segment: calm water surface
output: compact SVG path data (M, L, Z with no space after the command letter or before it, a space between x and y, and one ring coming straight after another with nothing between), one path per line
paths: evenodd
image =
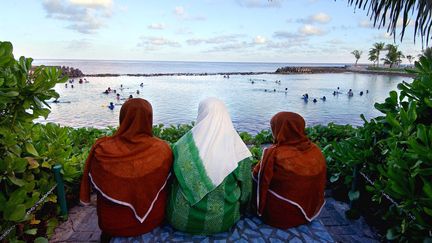
M154 123L172 124L189 123L196 119L198 104L202 99L212 96L222 99L226 104L231 114L235 127L240 131L256 132L269 128L269 120L276 113L280 111L292 111L300 113L305 118L308 125L333 123L359 125L363 123L358 115L363 114L369 119L381 114L373 108L374 102L382 102L388 96L388 92L396 88L397 84L402 81L411 81L411 78L392 76L345 73L341 74L261 75L249 76L233 75L228 79L218 76L184 76L150 77L88 77L89 83L82 84L74 83L75 88L65 88L64 84L57 85L56 89L61 95L60 100L68 103L51 104L52 111L47 120L42 122L54 122L75 127L96 127L117 126L119 113L123 100L117 101L113 93L107 95L102 93L107 87L115 88L123 99L131 94L135 97L145 98L151 102L154 112ZM118 104L112 112L106 107L110 101ZM308 93L311 98L306 104L301 98L303 93ZM332 96L333 91L339 86L343 94L336 96ZM353 89L355 95L351 98L346 95L347 89ZM369 90L368 94L360 96L359 92ZM319 99L322 95L328 97L325 102ZM266 81L256 81L252 85L250 79L258 79ZM318 98L317 104L312 102L312 98ZM144 83L144 87L140 87L139 83ZM120 90L121 83L125 89ZM265 89L273 91L265 93ZM280 85L274 82L280 80ZM140 94L135 94L138 89Z

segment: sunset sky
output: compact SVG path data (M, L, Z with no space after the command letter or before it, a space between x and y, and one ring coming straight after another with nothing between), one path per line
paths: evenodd
M367 54L373 43L378 42L393 43L393 37L388 35L385 28L381 29L373 28L366 11L355 9L344 0L193 0L189 1L175 0L142 1L134 0L48 0L41 1L27 0L14 1L0 0L3 12L0 16L0 40L13 42L15 56L25 55L38 59L87 59L110 60L221 61L276 62L353 63L355 58L349 53L355 49L364 51L359 63L368 63ZM422 49L420 38L413 42L413 27L411 23L401 44L398 39L396 43L405 55L417 55Z

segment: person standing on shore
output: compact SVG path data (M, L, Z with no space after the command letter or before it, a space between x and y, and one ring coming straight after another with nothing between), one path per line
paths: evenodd
M319 147L310 141L305 134L305 121L299 114L291 112L278 112L271 120L271 128L274 141L273 145L263 151L263 156L261 160L255 167L253 171L253 176L256 186L256 194L255 194L257 214L261 217L266 224L283 229L296 226L310 222L318 216L324 204L324 191L326 183L326 164L325 159Z
M101 242L109 242L112 236L136 236L149 232L163 223L165 216L165 209L168 192L167 184L170 177L173 159L172 151L166 142L153 136L152 131L153 114L151 104L143 99L136 98L126 101L120 110L120 126L114 136L99 138L93 146L86 161L80 189L80 202L85 205L90 204L90 190L92 185L97 193L97 211L99 227L102 231Z
M174 144L173 149L175 160L173 165L175 177L171 189L167 210L167 220L176 229L190 233L207 235L225 231L232 227L240 218L241 212L245 210L250 199L252 182L251 175L251 153L234 128L229 114L223 102L215 98L209 98L202 101L199 106L197 121L194 127Z

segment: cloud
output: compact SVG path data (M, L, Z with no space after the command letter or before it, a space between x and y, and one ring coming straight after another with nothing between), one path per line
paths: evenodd
M166 28L165 24L163 23L154 23L147 26L148 29L158 30L162 30Z
M346 42L340 39L333 39L327 42L328 43L334 45L346 44L344 43Z
M177 6L176 8L175 6L174 13L175 15L180 16L184 16L186 14L184 8L181 6Z
M361 20L359 23L359 27L366 28L373 28L373 23L369 20Z
M220 45L216 46L206 52L220 52L233 51L238 52L243 51L248 48L252 47L251 43L245 42L247 41L244 41L240 42L236 42L236 43Z
M238 4L243 7L250 8L277 8L281 7L281 4L282 0L274 0L270 1L264 0L236 0L237 4Z
M206 17L204 16L196 15L192 15L188 14L184 8L185 7L180 6L176 6L173 12L176 17L180 20L198 21L202 21L206 20Z
M181 46L178 42L167 39L163 37L158 37L150 36L152 37L147 36L143 36L142 38L141 36L141 40L138 44L138 47L144 47L145 51L146 50L152 51L161 49L165 47L179 47Z
M385 39L389 40L394 38L392 34L390 33L384 32L386 33L382 33L374 36L375 38L380 39Z
M108 8L112 7L112 0L70 0L70 3L74 5L85 6L85 7L96 8Z
M208 38L194 38L186 40L187 44L191 45L206 44L222 44L232 42L236 42L238 39L239 38L244 36L239 34L234 34L232 35L224 35L216 36Z
M319 35L323 35L324 33L324 31L312 25L307 24L303 26L299 29L299 31L300 33L307 36Z
M318 13L317 13L306 18L301 18L296 20L297 23L313 24L314 23L325 24L331 21L332 17L327 14L322 12ZM292 19L291 19L287 21L292 21Z
M289 39L301 37L300 36L299 34L285 31L276 31L275 33L274 31L273 37L278 38L285 38Z
M112 15L112 6L113 4L111 0L69 0L71 1L63 0L44 0L42 4L48 18L50 18L64 21L68 23L67 28L86 34L95 33L99 29L105 25L105 21Z
M254 42L256 44L262 44L266 43L267 39L264 37L258 35L258 36L255 37Z
M313 22L324 23L328 23L331 19L332 18L328 15L324 13L317 13L317 14L310 16L311 20L315 21Z

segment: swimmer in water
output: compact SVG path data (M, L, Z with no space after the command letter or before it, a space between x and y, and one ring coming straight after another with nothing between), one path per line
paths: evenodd
M132 99L134 97L131 95L130 94L128 99Z
M115 106L114 106L113 102L110 102L110 105L107 107L111 110L113 110Z
M119 100L120 100L120 94L116 94L116 99Z
M313 101L315 104L317 102L316 98L314 98Z
M136 92L137 95L141 93L140 92L138 89Z

